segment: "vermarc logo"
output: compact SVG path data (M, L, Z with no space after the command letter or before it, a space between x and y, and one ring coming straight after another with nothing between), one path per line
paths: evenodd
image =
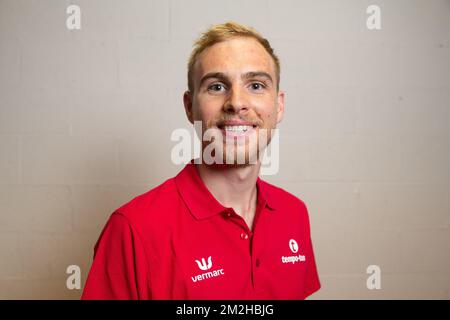
M218 269L211 271L207 272L194 276L190 277L194 283L202 280L220 276L225 274L224 273L223 269ZM212 258L213 257L209 256L206 263L205 258L202 258L201 261L197 260L195 260L199 269L204 271L208 270L212 268Z
M208 263L206 264L205 260L203 257L201 263L199 260L195 260L195 261L200 269L206 271L204 270L209 270L212 266L212 258L210 255L208 258Z

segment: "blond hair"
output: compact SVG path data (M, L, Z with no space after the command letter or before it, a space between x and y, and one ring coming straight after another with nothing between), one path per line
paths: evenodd
M222 42L237 37L247 37L255 39L262 45L272 58L275 64L275 68L277 85L277 91L279 87L280 75L280 65L279 60L268 40L266 39L253 28L231 21L223 24L218 24L211 27L199 37L194 44L194 48L188 61L188 88L192 93L194 88L193 81L193 72L194 66L200 54L207 48L212 46L217 43Z

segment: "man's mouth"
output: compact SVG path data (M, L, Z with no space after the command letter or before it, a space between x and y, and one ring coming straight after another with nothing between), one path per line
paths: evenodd
M243 125L238 125L240 126L234 125L231 126L227 125L229 126L224 126L220 129L224 129L227 132L237 133L241 134L247 132L247 131L252 129L255 126Z
M227 124L222 124L218 125L218 127L222 132L225 136L231 136L235 137L246 136L252 133L257 127L258 126L249 123L243 124L231 124L225 123Z

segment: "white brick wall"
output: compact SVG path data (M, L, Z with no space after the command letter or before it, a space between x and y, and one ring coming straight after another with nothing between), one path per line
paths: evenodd
M316 257L323 288L313 299L450 298L450 6L448 1L330 1L181 1L105 1L27 1L3 0L0 6L0 298L79 299L81 290L68 290L65 286L67 265L80 265L84 284L93 254L93 246L107 218L115 208L172 176L181 168L170 163L171 133L174 128L189 127L182 104L182 94L186 86L186 62L193 40L211 24L234 20L253 26L269 38L281 59L282 69L281 87L286 91L286 114L280 129L281 168L278 175L265 178L302 198L309 208ZM66 6L78 3L82 14L82 30L70 31L65 27ZM366 9L371 3L381 6L382 30L370 31L366 28ZM368 290L366 268L372 264L380 265L382 272L382 290Z

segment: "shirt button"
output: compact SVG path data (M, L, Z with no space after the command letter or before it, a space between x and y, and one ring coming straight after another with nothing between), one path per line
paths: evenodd
M243 232L244 233L241 233L240 237L241 235L241 239L246 240L248 239L248 234Z
M227 212L226 215L228 218L231 217L231 213L229 212Z
M256 259L255 263L256 267L259 267L260 265L260 259Z

